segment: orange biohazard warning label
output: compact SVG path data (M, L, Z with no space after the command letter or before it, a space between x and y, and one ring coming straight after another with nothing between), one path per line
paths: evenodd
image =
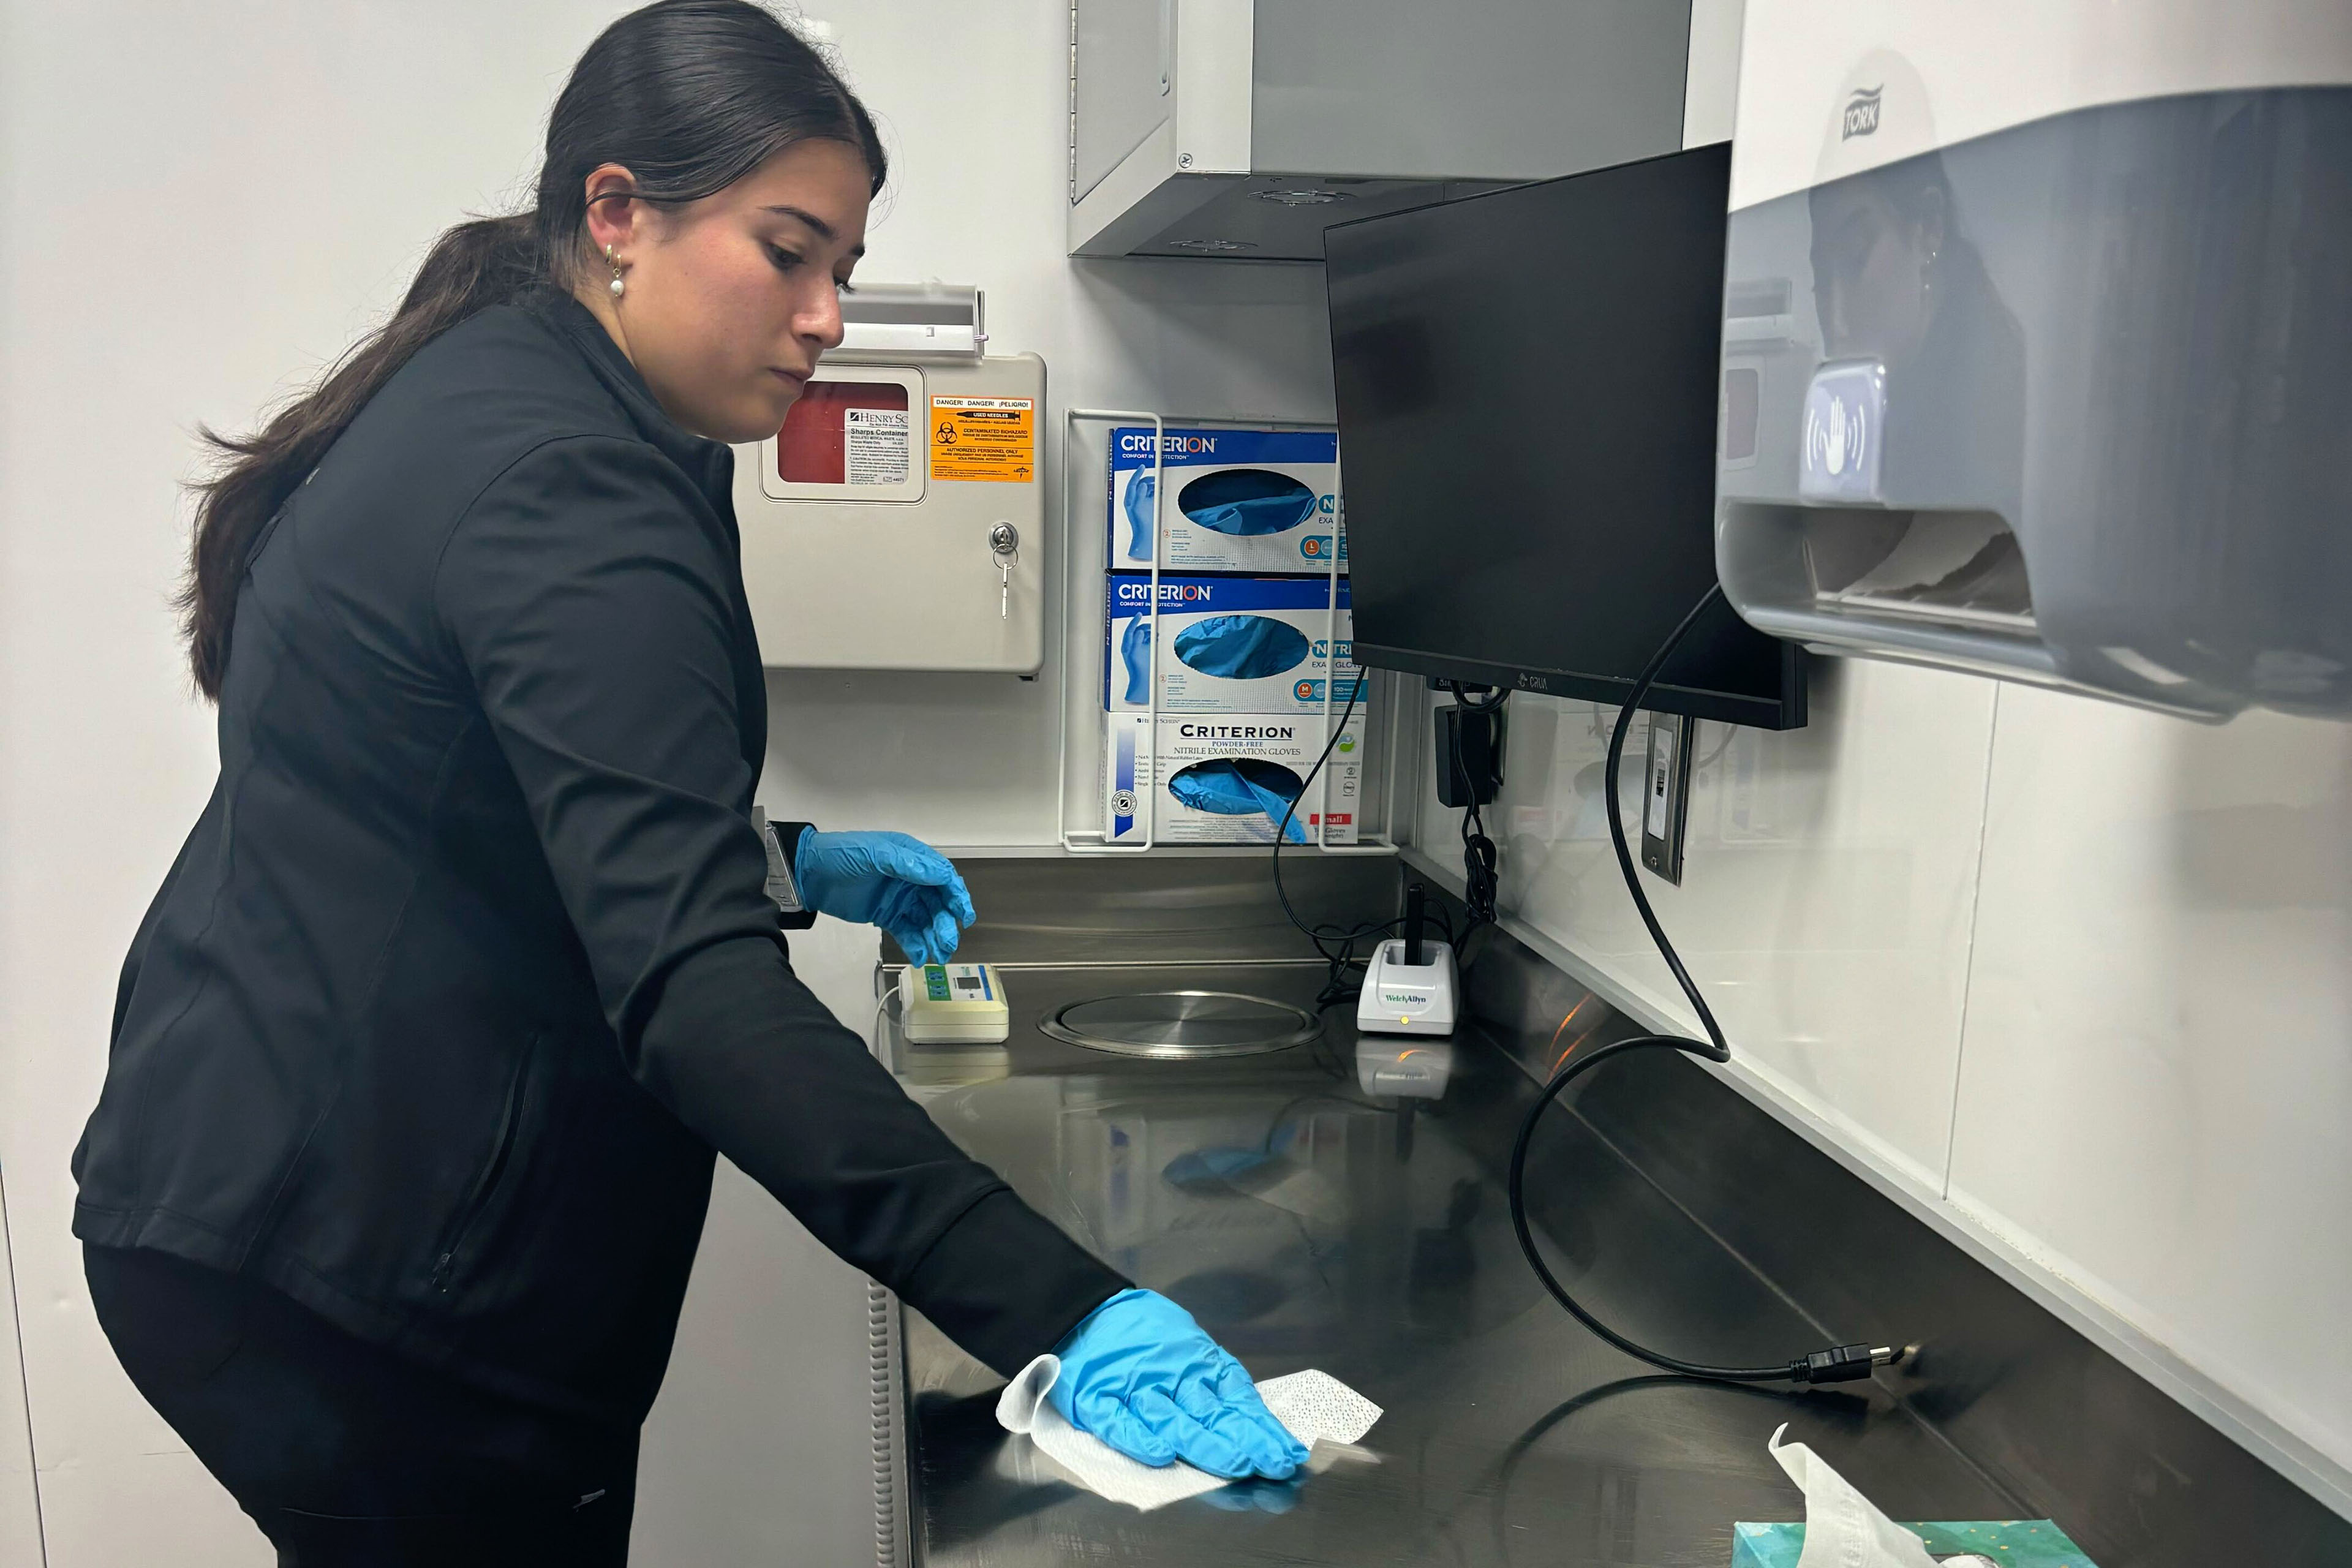
M935 396L930 399L929 437L930 476L936 480L1033 483L1035 477L1034 399L970 396Z

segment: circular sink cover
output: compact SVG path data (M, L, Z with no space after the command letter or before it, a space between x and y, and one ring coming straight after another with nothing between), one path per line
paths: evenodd
M1071 1044L1116 1054L1162 1058L1191 1058L1235 1056L1278 1051L1308 1042L1322 1034L1320 1018L1297 1007L1258 997L1223 992L1181 991L1123 995L1073 1004L1048 1016L1040 1026L1046 1035Z

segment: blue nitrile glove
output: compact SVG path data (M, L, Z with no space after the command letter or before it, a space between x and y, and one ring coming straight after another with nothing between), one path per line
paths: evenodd
M1307 1458L1307 1449L1268 1412L1246 1372L1174 1301L1150 1290L1129 1289L1112 1297L1078 1324L1055 1352L1063 1364L1047 1397L1070 1424L1147 1465L1163 1466L1179 1459L1220 1477L1286 1479Z
M1304 522L1316 513L1318 501L1313 490L1289 476L1260 469L1228 469L1211 472L1185 486L1178 497L1179 507L1193 524L1232 537L1281 533Z
M1140 615L1131 618L1121 637L1121 655L1127 677L1123 701L1131 704L1148 704L1150 696L1148 684L1153 620L1149 615Z
M1129 526L1129 542L1126 554L1129 560L1148 563L1151 558L1152 535L1156 525L1154 508L1156 487L1152 470L1147 469L1138 473L1131 480L1125 498L1124 508Z
M1303 845L1308 841L1306 827L1307 815L1290 809L1303 793L1304 782L1283 764L1258 758L1214 758L1186 766L1169 781L1170 794L1183 805L1217 815L1236 816L1263 813L1273 826L1288 819L1288 841Z
M823 833L805 827L798 842L792 869L804 906L842 920L877 925L891 933L914 964L943 963L953 954L962 928L971 925L976 914L964 881L946 858L917 838L895 832Z
M1282 674L1306 662L1311 650L1308 637L1294 626L1270 617L1246 614L1229 614L1206 617L1188 625L1174 639L1173 651L1182 663L1205 675L1240 679L1256 679Z

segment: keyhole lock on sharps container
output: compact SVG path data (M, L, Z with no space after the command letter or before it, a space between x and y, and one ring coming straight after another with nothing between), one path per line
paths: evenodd
M1012 574L1019 561L1018 550L1020 539L1019 530L1010 521L999 521L991 528L988 537L991 554L998 567L1000 574L1000 617L1009 619Z
M1045 407L1045 365L1035 355L988 355L981 291L971 287L863 285L842 301L845 338L823 362L774 437L738 452L735 494L746 587L764 663L773 668L994 671L1027 677L1041 667L1044 647L1041 567L1020 545L1044 537L1041 421Z

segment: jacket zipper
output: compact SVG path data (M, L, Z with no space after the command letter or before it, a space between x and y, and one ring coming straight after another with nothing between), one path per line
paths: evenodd
M429 1289L440 1294L448 1291L456 1258L469 1232L486 1209L508 1164L518 1134L529 1068L541 1037L536 1035L530 1040L510 1080L501 1115L500 1134L490 1159L476 1180L436 1260L428 1281Z

